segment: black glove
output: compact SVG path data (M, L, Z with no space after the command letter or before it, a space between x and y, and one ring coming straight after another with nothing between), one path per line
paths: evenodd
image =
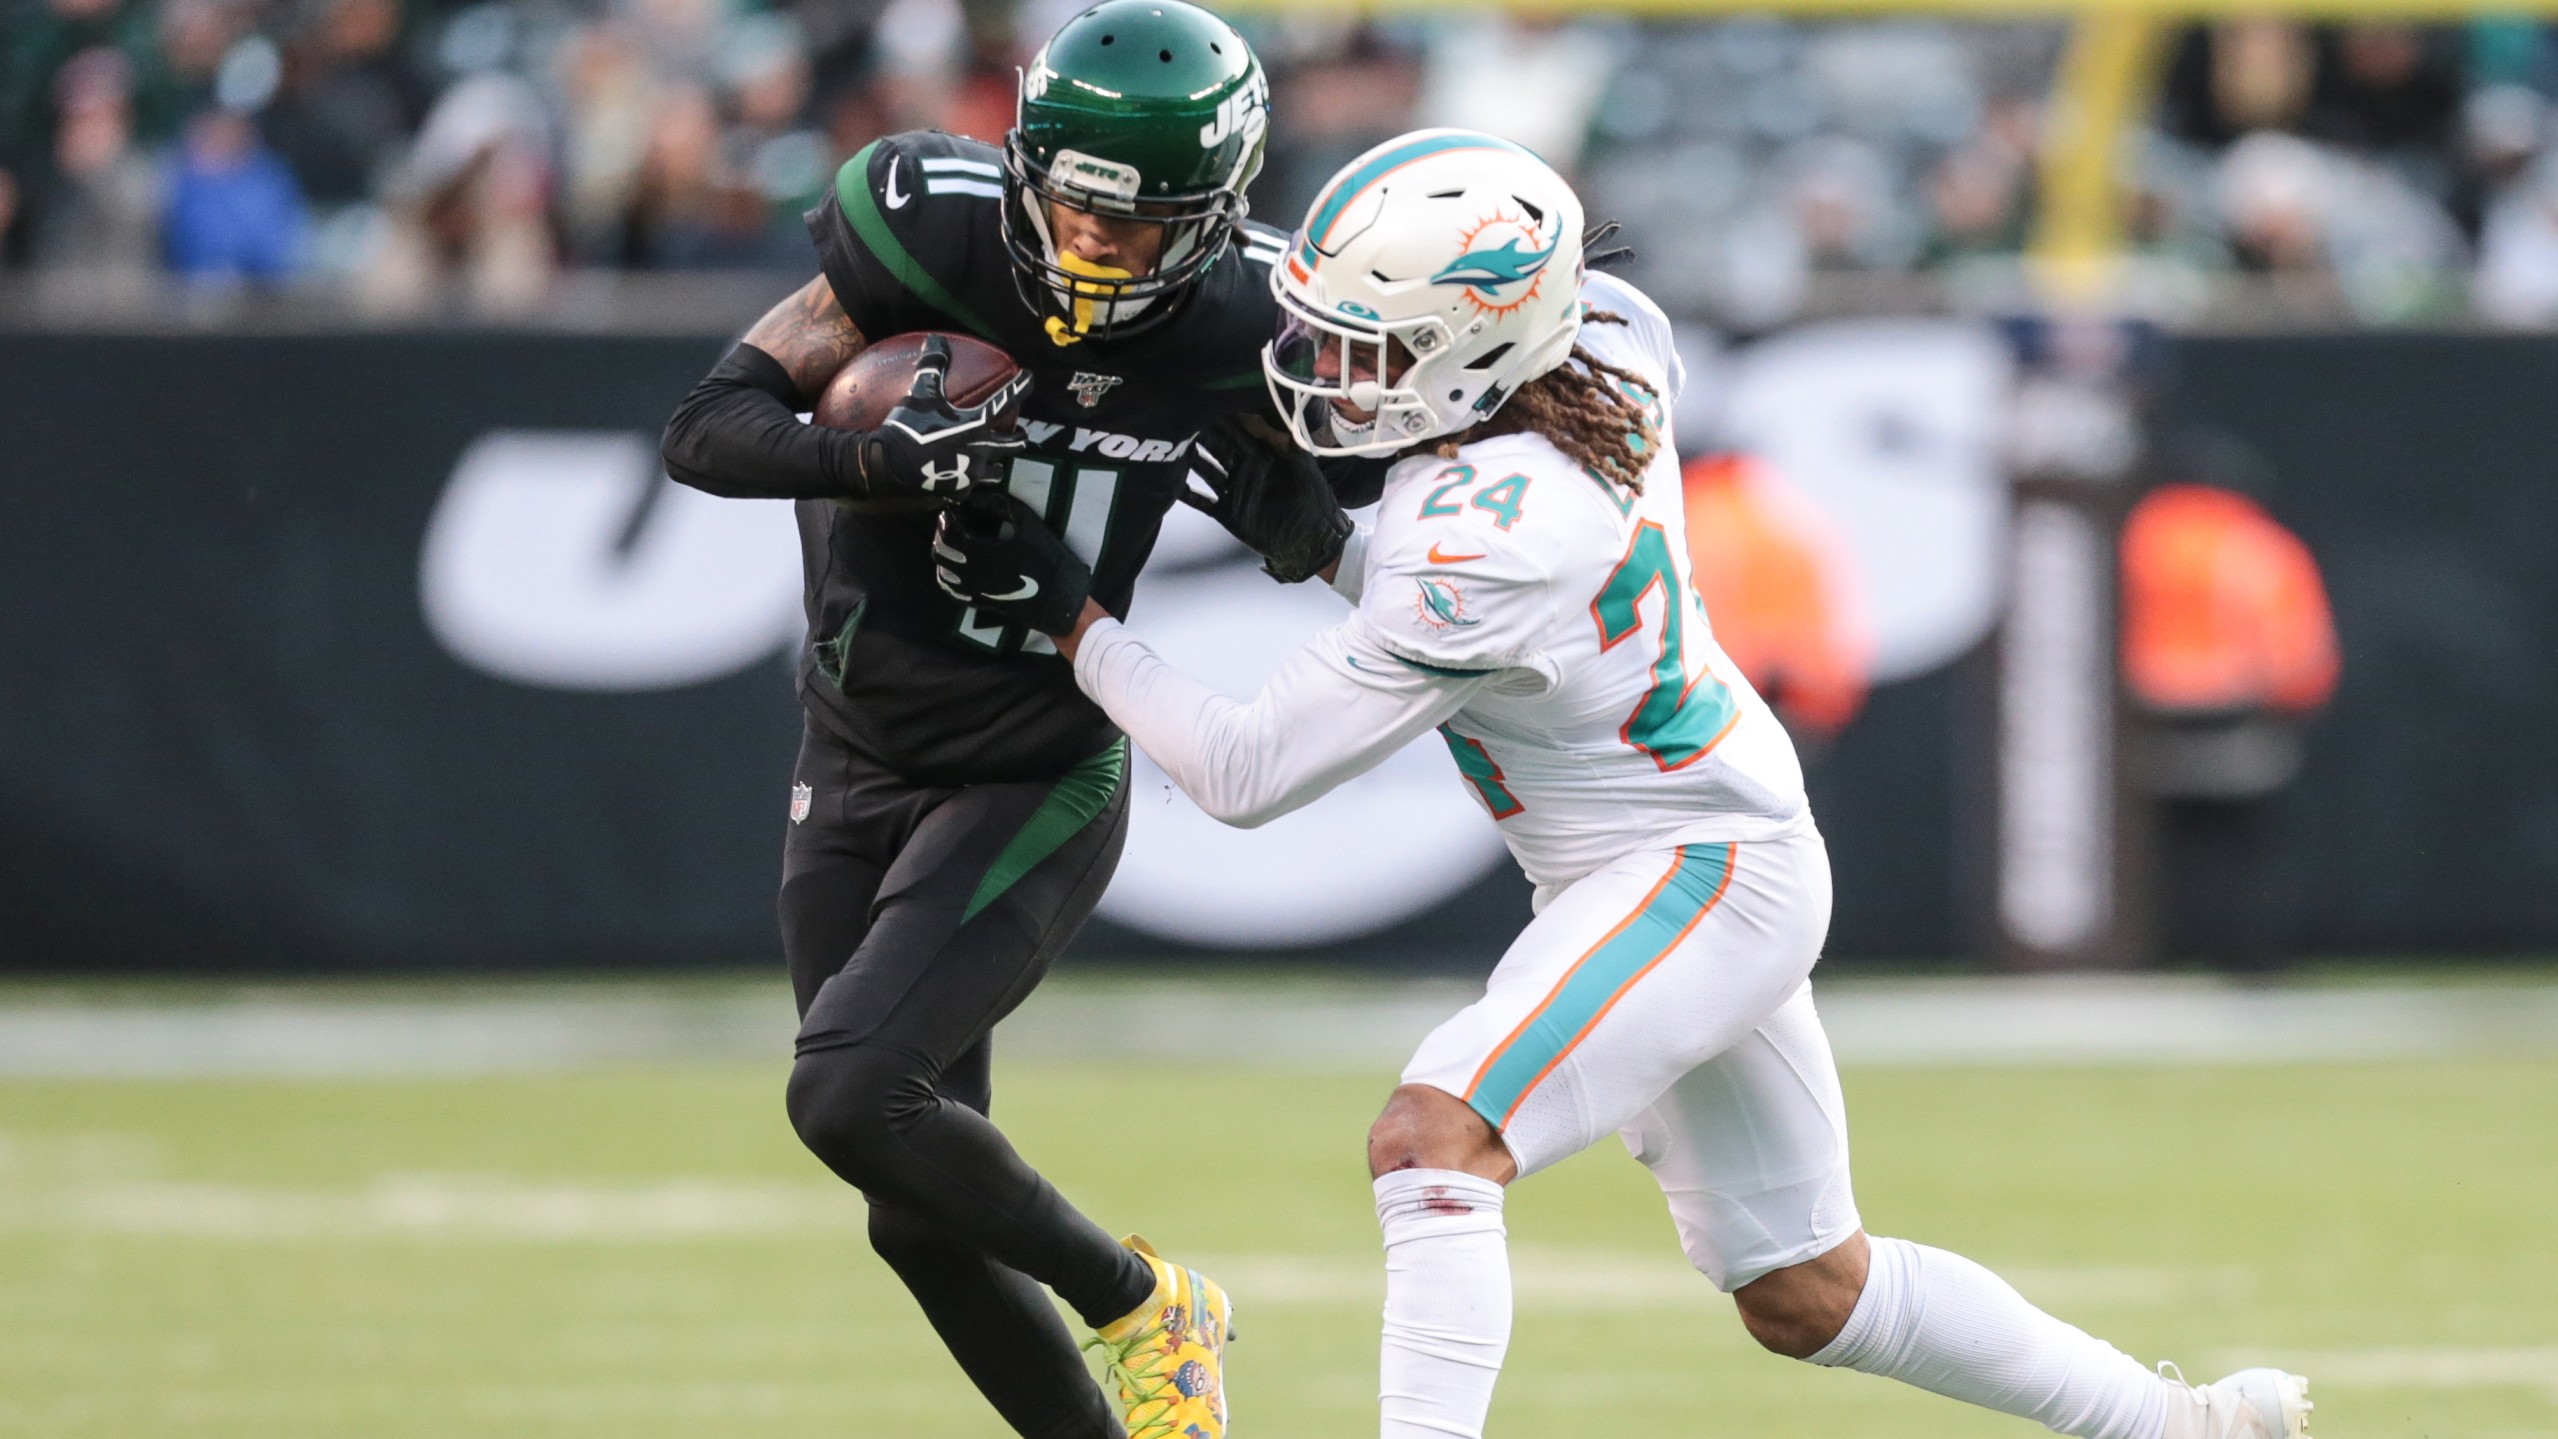
M1213 491L1213 500L1203 500L1185 486L1183 499L1214 518L1240 541L1264 557L1264 570L1282 583L1296 583L1318 574L1338 558L1353 527L1312 456L1297 448L1286 434L1257 416L1238 414L1225 417L1200 435L1195 450L1195 472Z
M864 434L860 452L861 477L874 496L918 491L938 500L957 501L976 491L1000 487L1007 478L1011 457L1027 446L1018 424L1001 416L1025 394L1032 379L1026 370L979 404L964 408L952 405L945 392L945 376L951 357L948 343L936 335L924 343L909 392L878 428Z
M1093 580L1089 567L1020 499L1004 495L946 509L938 523L934 544L937 583L947 594L1003 621L1054 635L1071 631L1082 613Z

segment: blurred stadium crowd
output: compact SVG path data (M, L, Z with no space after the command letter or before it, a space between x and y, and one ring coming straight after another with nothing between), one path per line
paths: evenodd
M321 294L379 316L520 312L579 272L807 271L812 261L798 221L844 157L877 134L924 125L995 139L1010 121L1015 68L1075 0L421 0L0 0L0 261L17 287L106 304L161 292ZM1754 330L1818 309L1993 304L2018 290L2049 83L2067 37L2062 24L1737 19L1525 21L1490 15L1370 21L1286 14L1244 21L1275 74L1273 151L1255 209L1283 226L1337 164L1381 137L1421 124L1477 125L1527 142L1580 176L1596 213L1626 221L1641 279L1669 305ZM2523 327L2558 322L2558 30L2529 21L2321 26L2260 17L2195 27L2173 37L2155 109L2134 138L2134 297L2162 317L2196 313L2236 289L2283 313L2375 323L2476 319Z
M2169 39L2154 104L2120 162L2131 183L2132 302L2166 318L2195 314L2236 290L2257 306L2296 316L2387 323L2475 316L2497 324L2540 325L2558 318L2558 150L2548 145L2558 57L2549 27L2503 19L2458 26L2315 25L2255 17L2187 28ZM1797 311L1808 277L1935 274L1952 300L1995 303L2021 290L2016 257L2027 239L2048 90L2066 35L2054 25L1948 25L1900 21L1800 26L1742 20L1667 28L1647 36L1615 67L1590 125L1589 178L1596 211L1622 217L1651 253L1654 290L1744 324L1777 322Z

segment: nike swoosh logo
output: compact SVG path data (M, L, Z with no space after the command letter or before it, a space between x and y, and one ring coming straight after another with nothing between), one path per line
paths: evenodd
M1445 554L1435 542L1427 554L1428 562L1435 564L1454 564L1486 557L1483 553L1456 555Z
M889 209L902 209L910 197L897 189L897 166L902 157L894 155L884 183L885 201Z
M1034 596L1038 593L1039 587L1036 581L1028 577L1023 577L1022 586L1018 591L1007 594L988 594L982 597L989 602L1003 603L1024 600Z

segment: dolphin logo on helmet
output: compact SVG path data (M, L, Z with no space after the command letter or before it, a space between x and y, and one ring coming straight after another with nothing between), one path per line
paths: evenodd
M1523 384L1565 362L1579 331L1583 210L1567 182L1533 153L1495 135L1437 128L1399 137L1357 158L1322 188L1271 283L1283 315L1283 332L1263 350L1264 379L1294 438L1313 453L1383 455L1465 429L1491 414Z
M1432 283L1462 285L1482 290L1490 290L1532 279L1543 270L1558 246L1551 244L1541 250L1526 250L1520 237L1513 235L1496 249L1472 251L1461 255L1431 277Z

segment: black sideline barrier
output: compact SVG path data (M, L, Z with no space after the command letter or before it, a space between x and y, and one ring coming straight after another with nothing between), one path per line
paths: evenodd
M19 970L489 970L773 961L771 902L797 723L781 639L795 585L679 595L691 656L634 658L615 649L620 566L681 572L653 512L691 502L639 469L661 418L718 350L713 340L449 334L168 338L0 335L0 967ZM2282 477L2273 505L2325 564L2347 653L2343 691L2311 734L2307 772L2278 804L2280 870L2268 883L2280 940L2305 952L2418 954L2544 948L2558 941L2558 623L2557 342L2470 336L2188 340L2178 347L2177 410L2247 438ZM1979 656L1884 688L1813 772L1814 799L1838 870L1833 959L1946 959L1983 952L1983 808L1971 782L1986 704ZM1525 886L1505 868L1412 919L1306 956L1364 963L1487 964L1527 916ZM608 529L588 570L539 581L583 588L587 631L524 635L472 577L505 570L510 539L541 514L579 515ZM1097 923L1084 952L1171 955L1194 947ZM2170 909L2170 948L2211 952L2220 916ZM689 509L700 545L770 545L768 514L752 535ZM431 529L476 535L439 601ZM589 476L585 489L516 485L545 455ZM463 506L464 474L481 477L487 505ZM524 683L550 665L566 684Z
M447 655L421 621L419 551L427 520L466 446L498 426L651 432L717 351L703 341L451 336L7 339L0 342L0 435L7 436L0 551L0 958L15 966L332 969L649 965L758 956L775 948L769 890L797 724L780 662L701 686L638 694L546 692L471 671Z

